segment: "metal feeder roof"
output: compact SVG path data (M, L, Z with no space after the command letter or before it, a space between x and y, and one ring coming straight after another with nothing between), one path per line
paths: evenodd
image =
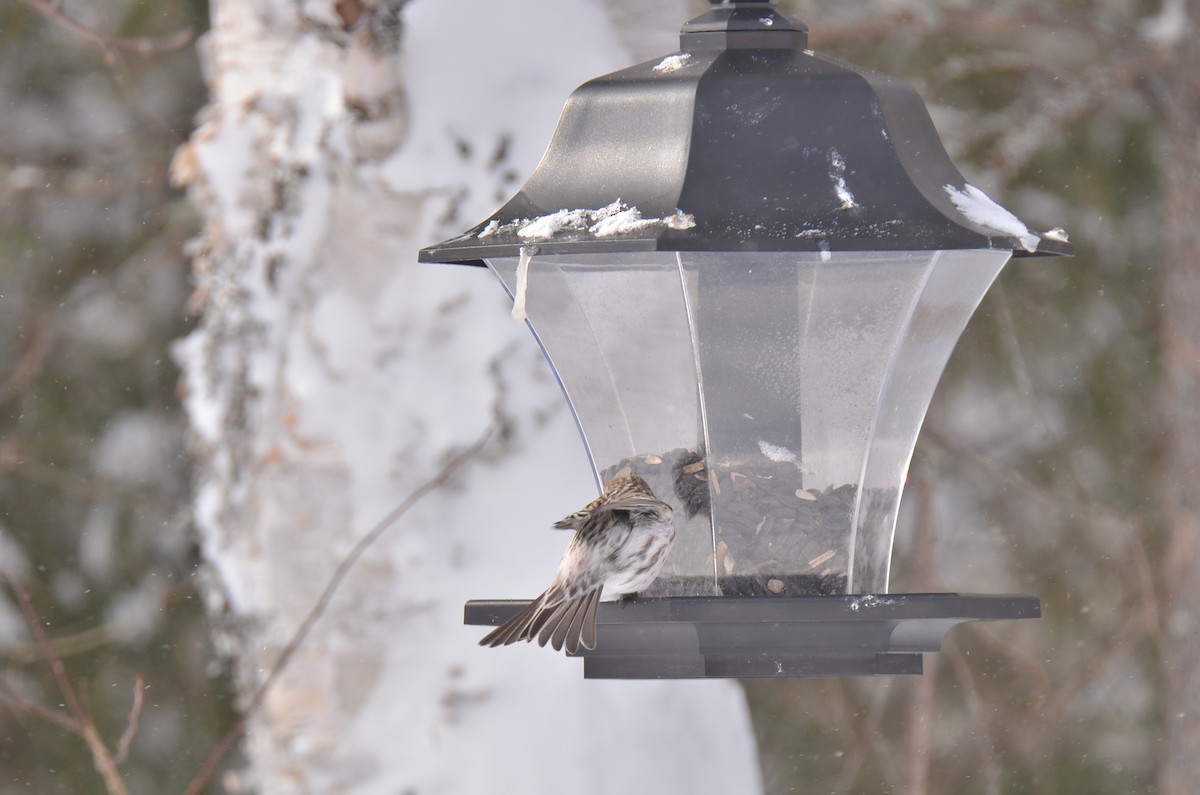
M919 95L901 79L818 55L807 48L807 26L781 14L766 2L719 6L683 26L680 52L590 80L570 95L544 158L518 193L492 216L463 235L420 251L420 261L477 263L485 257L516 256L521 246L536 244L541 254L665 251L754 251L1010 249L1018 256L1072 253L1065 241L1036 234L968 184L948 157ZM575 211L580 213L551 236L530 235L532 221ZM622 211L629 224L598 223Z

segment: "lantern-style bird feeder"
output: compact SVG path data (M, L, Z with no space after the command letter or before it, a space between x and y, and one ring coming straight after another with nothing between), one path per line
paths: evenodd
M460 236L421 251L421 261L486 265L502 280L549 359L574 412L599 486L625 467L642 476L674 510L677 539L658 581L638 599L599 607L597 649L581 650L587 678L819 676L921 673L921 653L937 651L947 629L962 621L1038 617L1037 597L886 593L897 509L919 428L948 357L971 314L1008 258L1072 253L1061 232L1038 235L964 179L951 162L917 93L901 80L819 56L807 48L807 29L766 2L723 3L683 27L680 52L589 81L570 96L544 158L521 190L492 217ZM482 601L467 604L467 623L500 624L526 603Z

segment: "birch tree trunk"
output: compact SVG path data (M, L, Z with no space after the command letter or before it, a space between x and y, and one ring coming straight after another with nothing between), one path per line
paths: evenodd
M445 461L498 419L504 432L451 483L424 501L363 558L248 727L249 785L263 793L410 793L755 791L760 785L754 744L741 691L734 683L583 682L580 663L535 647L480 650L478 629L461 626L462 602L471 597L532 597L548 583L565 540L548 525L595 495L584 454L558 387L528 333L508 318L503 292L485 272L415 263L417 249L481 219L514 190L537 161L568 91L588 77L670 50L687 9L675 2L649 12L639 2L447 0L214 0L212 31L204 45L212 100L173 168L207 219L194 261L202 323L178 348L201 475L195 512L214 581L212 608L245 694L263 679L353 543ZM616 21L659 30L646 53L647 37L622 39Z

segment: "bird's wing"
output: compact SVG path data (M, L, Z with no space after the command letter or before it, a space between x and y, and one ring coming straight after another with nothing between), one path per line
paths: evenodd
M605 513L614 512L657 511L665 509L669 512L671 507L655 497L631 496L614 500L595 507L592 513L593 517Z
M591 511L584 509L567 516L553 524L553 529L566 530L578 530L586 520Z
M556 529L563 529L578 530L592 513L604 500L603 495L596 498L583 508L573 513L554 523L553 527Z

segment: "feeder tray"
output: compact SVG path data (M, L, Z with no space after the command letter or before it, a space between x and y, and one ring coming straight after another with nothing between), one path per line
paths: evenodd
M597 649L579 649L587 679L777 678L910 675L922 674L922 654L938 652L947 631L964 622L1040 618L1040 600L1035 596L937 593L782 597L700 597L636 598L623 602L601 603L597 615ZM524 601L470 600L465 606L465 624L497 627L529 604Z

